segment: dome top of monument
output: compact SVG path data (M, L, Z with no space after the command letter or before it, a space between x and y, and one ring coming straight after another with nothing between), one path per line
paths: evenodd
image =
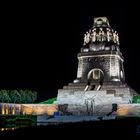
M110 27L108 19L105 17L96 17L98 18L94 18L93 28L94 27L102 27L100 26L104 27L108 27L106 26Z
M111 42L111 43L119 45L119 37L117 31L114 31L111 27L107 18L105 17L96 17L98 18L94 18L94 20L93 27L86 32L84 36L84 46L90 44L104 43Z

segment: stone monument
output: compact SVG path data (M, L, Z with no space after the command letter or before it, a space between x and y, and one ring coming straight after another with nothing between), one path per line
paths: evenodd
M79 115L88 114L92 115L106 113L110 111L112 107L112 104L128 104L132 102L133 95L138 94L134 90L129 87L125 81L125 76L123 64L124 60L119 46L120 46L118 33L112 29L107 18L105 17L99 17L94 19L93 27L84 35L84 42L82 47L80 53L78 53L78 58L79 62L78 63L77 78L73 82L68 84L68 85L63 87L63 89L59 89L56 103L57 103L61 112L65 114Z

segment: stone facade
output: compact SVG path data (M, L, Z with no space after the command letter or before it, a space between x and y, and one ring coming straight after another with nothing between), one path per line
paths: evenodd
M118 109L116 113L117 116L131 116L129 117L136 116L140 116L140 104L120 104L118 107Z
M116 81L121 83L119 84L124 84L125 80L125 76L124 72L123 63L124 62L123 57L120 51L119 44L119 37L117 32L113 30L109 24L109 22L106 17L102 17L100 18L95 18L94 21L93 27L87 31L85 35L86 39L84 37L84 44L82 48L81 49L80 53L78 53L78 58L79 62L78 64L77 79L73 81L75 82L73 83L80 82L88 82L89 79L91 83L95 83L98 82L101 78L101 76L103 76L104 84L105 82L109 82ZM93 73L90 72L92 71ZM91 73L91 78L90 76Z
M54 112L57 112L58 110L58 109L57 105L53 104L19 104L5 103L1 103L0 106L0 114L3 115L13 115L18 114L37 115L48 115L50 116L54 114Z
M84 91L65 90L60 91L58 94L59 97L57 101L59 104L58 106L60 111L64 113L65 114L85 115L90 114L95 115L104 114L104 115L110 112L111 112L113 103L114 104L126 104L130 102L128 96L129 98L129 89L128 91L126 88L125 93L124 95L122 90L118 91L115 95L113 92L109 92L105 90L95 91L88 91L82 92ZM121 96L122 95L124 96Z
M122 62L123 64L123 58L121 57L121 53L120 53L113 51L108 51L104 52L96 53L80 53L78 54L78 58L79 62L78 67L77 79L79 79L81 83L82 82L87 82L88 78L88 75L91 70L97 69L102 71L104 78L104 82L109 82L118 80L116 81L120 82L120 84L125 81L124 72ZM93 83L95 82L96 84L97 79L91 79L91 82Z
M110 112L112 104L130 104L132 101L134 95L137 94L134 90L129 87L125 81L125 77L123 65L124 60L119 47L119 37L117 32L113 30L109 24L108 19L105 17L94 18L94 23L92 28L88 31L86 33L84 37L84 42L83 46L78 54L78 63L77 78L71 83L58 90L58 94L56 103L60 111L65 114L86 114L87 112L95 115L100 109L98 108L105 108L99 113ZM96 107L96 112L95 110Z

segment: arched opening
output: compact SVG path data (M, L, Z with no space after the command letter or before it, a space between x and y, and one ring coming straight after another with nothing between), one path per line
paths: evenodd
M96 85L91 85L93 86L89 89L92 90L100 90L102 86L104 78L104 72L100 69L96 68L94 69L93 69L88 73L87 78L87 84L85 88L85 90L86 92L89 88L92 82L97 82Z
M87 79L90 80L99 80L103 79L104 73L101 69L95 68L96 69L92 69L88 74Z

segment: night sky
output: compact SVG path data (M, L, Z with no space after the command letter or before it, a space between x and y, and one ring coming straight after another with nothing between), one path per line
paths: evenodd
M111 27L119 32L120 40L120 48L125 60L124 64L126 79L127 83L133 88L140 93L139 82L140 84L140 67L139 69L140 61L140 47L139 43L140 37L139 21L140 13L139 9L135 8L136 4L127 3L109 2L107 3L97 2L93 1L86 1L77 3L65 1L67 2L38 3L6 3L3 7L1 15L1 23L0 60L0 89L29 89L38 91L38 101L41 101L57 95L57 89L61 88L71 82L76 78L78 61L77 58L77 54L82 46L83 42L83 35L88 29L92 27L94 17L105 16L109 19Z

